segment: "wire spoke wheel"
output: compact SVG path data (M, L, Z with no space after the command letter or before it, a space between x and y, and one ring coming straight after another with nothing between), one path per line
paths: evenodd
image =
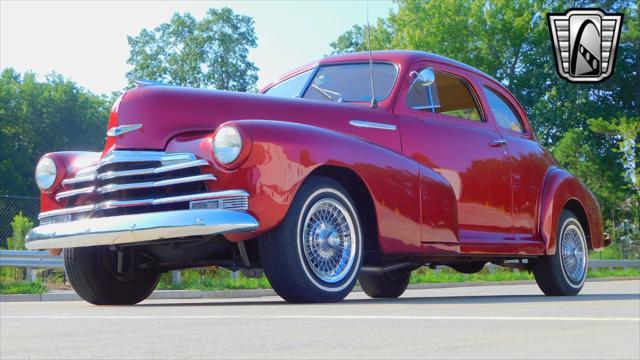
M587 253L584 244L584 240L582 236L582 232L575 225L571 224L564 229L561 239L561 257L562 265L566 275L572 282L577 283L581 282L586 272L586 259Z
M350 271L356 258L357 242L354 237L356 233L353 220L345 207L334 198L323 198L316 202L306 216L302 229L302 248L308 266L319 279L327 283L336 283L342 280Z

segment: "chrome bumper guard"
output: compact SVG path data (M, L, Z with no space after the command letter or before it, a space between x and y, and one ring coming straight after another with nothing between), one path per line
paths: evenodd
M221 209L184 210L168 211L116 216L86 219L68 222L42 225L34 228L27 234L25 247L30 250L79 247L87 246L141 243L155 240L207 235L252 231L260 225L254 217L245 212Z

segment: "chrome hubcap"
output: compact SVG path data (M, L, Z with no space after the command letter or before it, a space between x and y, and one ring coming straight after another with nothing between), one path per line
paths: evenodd
M315 275L323 281L329 283L334 283L340 281L348 274L352 267L356 256L356 244L354 224L348 212L342 204L331 198L325 198L315 203L309 212L303 224L303 250L307 263Z
M564 270L568 278L575 283L580 283L585 275L586 269L586 250L584 246L584 240L581 232L576 225L569 225L564 230L562 234L561 259Z

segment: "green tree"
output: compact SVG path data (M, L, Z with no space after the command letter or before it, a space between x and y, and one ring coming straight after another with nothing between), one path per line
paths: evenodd
M19 195L34 195L38 194L33 175L35 165L40 156L48 152L67 150L100 150L104 142L106 126L111 101L106 97L96 96L57 74L51 74L42 82L37 80L33 73L20 74L8 67L0 75L0 194Z
M445 0L441 1L399 0L397 11L391 13L387 20L378 20L378 25L372 28L372 49L411 49L432 52L467 63L487 73L509 87L525 108L541 142L549 147L559 141L567 130L578 128L586 129L588 118L616 115L629 116L637 115L640 92L631 90L640 87L638 72L638 57L640 53L640 42L637 5L632 1L605 1L601 6L609 12L626 12L614 77L600 84L570 84L557 76L545 13L560 12L572 7L590 7L590 3L583 1L501 0ZM366 50L365 26L356 25L331 43L332 53Z
M13 231L11 237L7 239L8 249L15 250L24 250L25 237L30 229L33 227L33 221L29 218L25 216L21 213L19 213L13 218L11 222L11 226Z
M236 14L229 8L210 9L202 20L198 21L189 12L182 15L175 13L169 23L164 23L152 30L143 29L138 36L129 36L128 40L131 50L127 63L133 65L133 69L126 74L131 84L134 80L142 79L166 82L177 85L197 87L211 87L223 90L248 91L254 89L257 78L257 67L248 58L249 49L257 47L257 40L254 30L254 22L250 17Z

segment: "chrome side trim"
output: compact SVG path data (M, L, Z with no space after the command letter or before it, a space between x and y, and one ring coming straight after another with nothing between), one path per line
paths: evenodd
M122 244L127 243L143 243L154 240L229 233L255 231L259 225L258 221L248 213L230 210L217 209L213 210L180 210L86 219L63 223L42 225L31 229L26 237L25 245L28 250L59 248L68 248L86 246Z
M204 160L196 160L183 163L179 163L170 165L167 165L155 168L138 169L121 171L111 171L98 175L98 179L103 180L115 178L128 176L145 175L156 174L180 170L188 168L204 166L208 165L208 161Z
M111 184L107 185L97 188L96 192L100 194L124 190L138 189L145 188L150 188L174 185L178 184L202 181L216 180L215 176L211 174L202 174L204 175L199 175L179 178L175 178L157 181L147 182L132 183L120 184Z
M64 208L40 213L38 217L40 220L49 217L70 214L74 214L93 211L132 206L151 205L160 205L181 202L215 199L234 198L241 197L248 198L249 194L243 190L226 190L222 191L178 196L161 198L119 201L114 200L106 201L100 203L80 206L69 208Z
M353 126L365 128L369 128L385 130L392 130L392 131L396 130L396 126L392 124L373 122L361 120L351 120L350 119L349 124Z
M90 186L88 187L87 187L71 190L60 192L55 196L56 200L60 200L66 198L82 194L89 194L94 192L95 190L95 186Z

